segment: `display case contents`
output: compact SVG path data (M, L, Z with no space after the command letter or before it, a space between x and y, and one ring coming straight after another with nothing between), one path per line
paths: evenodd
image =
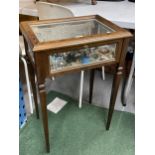
M90 47L86 46L82 49L75 51L70 51L62 53L55 53L50 55L50 60L51 72L56 72L60 70L67 70L69 69L81 67L81 65L85 65L96 64L109 61L114 61L115 59L116 44L110 44L112 45L107 45L95 47L88 48Z

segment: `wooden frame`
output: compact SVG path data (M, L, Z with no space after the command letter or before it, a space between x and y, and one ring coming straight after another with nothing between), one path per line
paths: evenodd
M116 72L113 81L112 91L111 96L108 116L106 128L108 131L112 117L114 109L117 93L123 71L123 67L126 51L128 44L129 39L132 37L131 33L126 30L121 28L109 21L97 15L91 16L75 17L60 19L47 20L39 21L35 21L23 22L20 24L20 28L25 40L27 58L30 64L30 71L34 70L33 77L36 73L37 81L36 87L37 86L39 90L39 94L41 101L41 105L43 120L44 134L45 132L46 149L48 153L50 150L48 127L48 121L46 105L45 79L48 77L60 75L69 72L73 72L82 70L98 68L103 66L110 65L114 65L115 63L116 68ZM117 43L116 53L116 57L114 61L105 62L92 65L82 66L65 71L55 73L51 73L50 70L49 59L49 55L54 52L61 52L70 50L83 48L86 45L90 47L98 46L103 45L110 44L114 44L112 43ZM91 36L87 36L80 38L66 39L54 41L40 42L35 35L30 26L31 24L35 25L53 23L58 23L75 21L84 20L88 20L90 19L95 19L113 29L115 32L110 33L106 34L99 34ZM38 111L36 116L39 116ZM34 80L32 80L32 81L34 85ZM36 98L34 102L37 102ZM35 91L32 92L36 93Z

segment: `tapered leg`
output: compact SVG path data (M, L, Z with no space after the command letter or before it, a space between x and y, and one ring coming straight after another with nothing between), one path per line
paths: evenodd
M94 81L95 73L95 69L91 69L93 70L90 70L90 75L89 88L89 102L91 105L92 101L93 91Z
M39 110L38 106L37 93L36 86L35 77L35 73L33 67L30 62L28 62L28 66L30 78L32 90L34 99L35 106L36 114L37 119L39 119Z
M116 74L114 75L113 82L112 90L111 95L109 108L107 122L106 126L106 130L109 130L110 125L112 117L112 116L114 109L116 99L118 90L119 88L120 83L122 75L122 71L123 67L118 67Z
M127 49L129 41L129 37L128 39L124 39L123 42L121 52L120 60L118 66L117 66L115 75L114 75L112 88L110 102L107 121L106 128L106 130L109 130L110 125L112 117L112 116L114 109L116 99L118 90L119 88L120 83L123 72L123 68L126 54L127 53Z
M39 92L41 104L42 117L43 123L44 133L45 137L46 149L47 152L50 152L49 136L48 125L48 118L47 114L46 101L46 95L45 88L44 84L40 84L42 85L39 85Z

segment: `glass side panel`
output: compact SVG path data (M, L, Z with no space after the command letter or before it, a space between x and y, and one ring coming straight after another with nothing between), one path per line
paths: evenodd
M36 25L30 25L33 31L40 42L44 42L58 40L66 39L77 38L81 37L90 36L98 34L102 34L114 32L114 30L105 25L98 21L94 19L90 20L86 20L74 21L57 23L53 23Z
M52 54L49 56L51 72L53 73L56 72L68 70L82 67L83 65L87 66L91 65L98 64L105 62L114 61L115 59L116 48L116 44L110 44L112 45L107 45L95 47L88 48L88 46L85 47L85 48L75 51L70 51L62 53L56 53Z

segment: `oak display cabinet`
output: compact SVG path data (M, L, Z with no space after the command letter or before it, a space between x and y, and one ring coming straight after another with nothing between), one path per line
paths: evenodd
M106 128L108 130L110 126L118 89L123 71L123 66L127 47L129 39L132 37L131 33L126 30L121 28L109 21L97 15L90 15L92 16L75 17L59 19L36 21L29 21L20 23L20 28L23 35L26 49L26 55L31 76L30 80L32 84L35 103L36 109L37 118L39 118L36 87L38 87L41 104L44 132L45 135L46 149L48 153L50 150L48 126L48 119L46 105L45 79L51 77L55 76L59 76L66 73L97 68L104 66L111 65L116 65L116 72L114 76L113 81L111 96L107 121ZM36 85L35 78L35 74L37 78L37 83Z

